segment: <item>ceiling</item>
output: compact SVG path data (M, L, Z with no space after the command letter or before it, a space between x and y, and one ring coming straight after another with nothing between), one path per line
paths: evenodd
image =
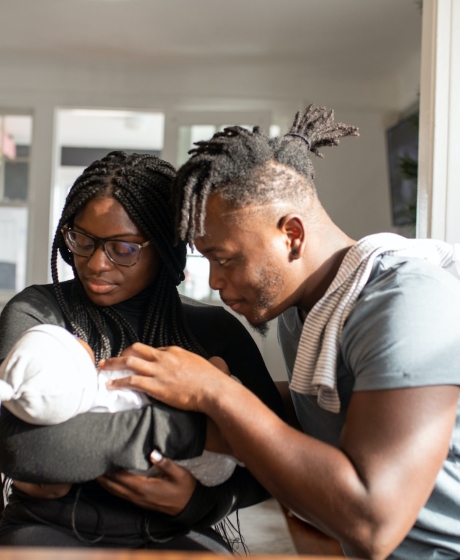
M417 0L124 0L0 0L0 56L34 56L78 60L92 60L99 59L117 61L134 60L151 64L158 64L218 61L288 62L312 63L340 73L369 74L387 72L406 58L416 56L420 49L421 15Z

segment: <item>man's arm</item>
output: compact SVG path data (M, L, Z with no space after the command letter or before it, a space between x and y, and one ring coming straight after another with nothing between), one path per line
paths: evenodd
M354 392L350 403L339 450L290 428L266 407L257 397L198 357L176 347L158 350L136 345L121 358L106 361L106 367L132 368L137 375L113 382L114 387L128 386L142 390L177 407L198 410L211 417L225 436L234 453L273 495L288 507L344 543L354 554L376 559L385 558L405 537L431 492L437 475L448 452L450 439L455 420L459 389L449 385L373 391Z
M459 389L451 386L429 387L355 393L350 404L340 448L335 448L302 434L283 424L250 395L242 393L240 388L221 387L220 392L203 396L200 408L211 416L225 434L233 450L267 489L284 504L345 544L355 555L373 558L384 558L400 544L414 523L420 510L427 501L449 449L449 442L455 420ZM252 420L255 416L258 420L256 425Z

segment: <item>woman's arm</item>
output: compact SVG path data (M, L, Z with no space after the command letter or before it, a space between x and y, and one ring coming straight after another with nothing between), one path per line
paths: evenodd
M213 487L206 487L198 483L190 501L182 512L174 518L174 522L189 527L200 525L204 527L214 525L234 511L259 503L269 498L270 494L264 488L252 475L246 468L237 467L231 478L221 485Z
M85 413L59 425L42 427L28 424L18 419L2 407L0 415L0 471L12 478L25 482L50 483L70 483L83 482L120 469L147 469L150 465L149 456L153 448L157 448L166 456L176 459L192 457L201 454L205 437L205 416L193 413L184 413L156 402L142 409L109 414Z
M31 425L21 421L2 407L0 414L0 471L11 477L24 482L53 483L81 482L93 479L105 473L121 469L144 469L150 467L149 454L156 447L165 455L177 460L202 454L205 437L205 416L185 413L153 401L151 406L139 410L127 411L114 414L88 413L80 415L62 424L44 427ZM20 335L33 326L46 323L65 327L65 323L58 305L46 287L32 286L19 294L8 303L0 318L0 359L4 359Z

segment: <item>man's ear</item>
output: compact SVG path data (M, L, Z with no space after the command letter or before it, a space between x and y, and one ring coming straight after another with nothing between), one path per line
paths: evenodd
M292 261L301 257L305 247L305 229L302 217L295 214L288 214L280 219L278 223L278 229L285 234L287 246L289 250L289 260Z

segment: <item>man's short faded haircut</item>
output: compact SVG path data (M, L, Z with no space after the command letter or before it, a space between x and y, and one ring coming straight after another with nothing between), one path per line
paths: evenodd
M193 239L204 234L205 211L207 199L211 193L216 192L237 209L254 204L263 205L275 200L294 200L306 195L317 196L313 182L314 174L310 153L323 157L318 148L326 146L337 146L341 137L360 136L356 127L334 122L334 111L311 104L304 112L298 112L287 135L271 138L257 126L251 131L238 126L227 127L222 132L218 132L208 141L196 142L196 147L189 152L192 156L179 170L173 185L173 201L176 211L177 238L193 245Z

